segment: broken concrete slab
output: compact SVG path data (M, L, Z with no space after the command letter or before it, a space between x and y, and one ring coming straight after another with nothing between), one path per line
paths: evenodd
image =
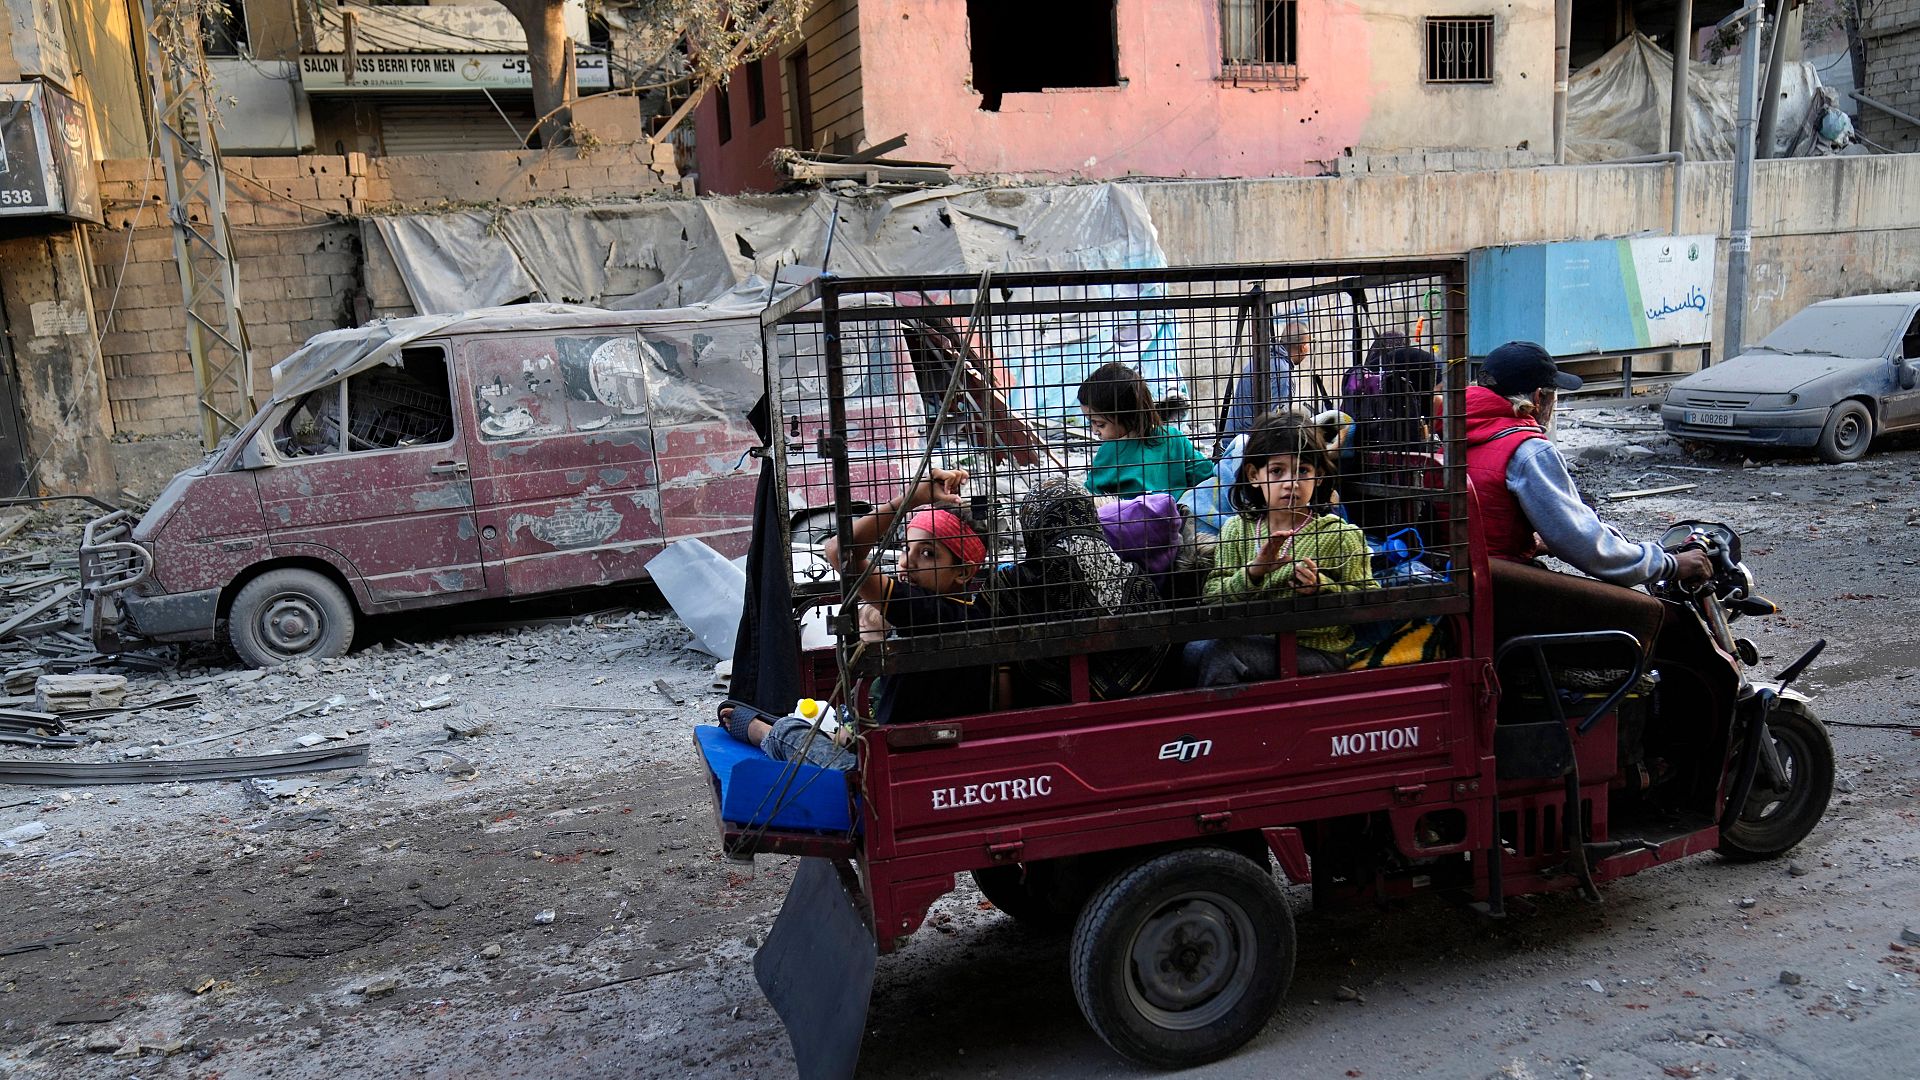
M35 682L35 711L55 714L102 708L117 708L123 704L128 680L120 675L80 674L62 675L40 675Z

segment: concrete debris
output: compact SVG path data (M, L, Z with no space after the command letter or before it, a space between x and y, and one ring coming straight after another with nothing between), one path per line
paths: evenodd
M44 837L51 831L49 826L42 822L31 822L0 832L0 849L12 849L24 843Z
M535 925L550 925L556 921L556 912L551 909L546 909L538 912L534 915L532 920Z
M490 960L497 959L502 955L502 947L497 943L489 943L481 948L479 954L482 959Z
M1597 979L1587 979L1581 984L1586 988L1596 993L1605 994L1604 986Z
M118 708L124 700L128 683L124 675L53 675L41 675L35 682L35 709L40 712L58 714L98 708Z
M1920 931L1917 931L1910 927L1906 927L1901 931L1900 938L1901 942L1908 945L1920 945Z
M449 707L455 703L452 695L444 694L416 701L414 707L416 711L430 711Z
M352 989L352 993L370 998L380 997L395 992L401 985L397 979L390 977L385 977Z
M1347 1002L1364 1003L1364 996L1353 988L1342 985L1335 988L1333 996L1336 1001Z
M1796 972L1789 970L1782 970L1779 975L1778 980L1781 984L1792 986L1797 986L1802 984L1803 980L1803 976Z
M443 720L443 726L450 740L475 738L487 733L491 727L491 722L476 720L467 715L456 719Z

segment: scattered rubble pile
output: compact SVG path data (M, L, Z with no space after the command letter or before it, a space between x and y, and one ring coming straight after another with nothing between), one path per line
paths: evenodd
M591 614L469 626L433 642L377 641L347 656L271 669L233 670L224 651L186 648L144 671L47 673L23 664L0 705L0 748L29 747L33 753L0 759L0 784L75 788L123 784L156 784L161 794L195 794L194 782L272 777L345 769L355 773L342 782L360 792L395 793L412 780L525 784L516 767L562 728L562 746L588 760L644 731L661 735L660 745L680 746L685 705L725 687L711 658L688 647L687 630L669 613L618 609ZM249 780L252 794L275 790L274 782ZM285 791L305 790L300 781L279 781Z
M61 652L92 651L88 641L78 633L80 616L78 556L82 526L95 509L85 503L55 502L43 507L27 505L0 509L0 662L8 661L40 639L51 638L50 647Z

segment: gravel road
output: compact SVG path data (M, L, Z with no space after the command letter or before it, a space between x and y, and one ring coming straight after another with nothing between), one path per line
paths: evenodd
M420 623L381 626L379 643L341 660L272 673L241 672L210 651L165 674L135 676L131 697L197 691L200 707L116 721L107 744L57 756L101 761L149 745L159 758L292 749L300 737L372 742L371 765L245 789L234 782L55 789L0 788L0 832L40 821L49 833L0 852L0 1077L643 1077L791 1075L784 1035L754 986L749 962L791 879L792 860L762 857L752 875L721 858L687 730L709 712L714 671L664 606L643 594L639 607L556 624L472 631ZM1598 907L1566 895L1538 899L1497 923L1429 899L1364 912L1314 913L1296 891L1301 956L1289 1001L1252 1045L1196 1075L1212 1077L1912 1077L1920 951L1901 931L1920 928L1920 741L1909 730L1835 726L1842 787L1824 823L1787 860L1738 866L1710 854L1614 883ZM1688 458L1653 430L1649 411L1569 410L1559 434L1589 494L1694 482L1690 494L1603 503L1602 515L1643 538L1686 516L1724 519L1742 530L1759 583L1787 612L1746 628L1777 668L1821 636L1831 644L1804 684L1826 720L1920 726L1915 626L1920 620L1920 497L1913 444L1888 446L1859 466ZM1019 929L964 886L937 904L930 926L880 965L862 1076L1132 1077L1081 1022L1065 975L1065 942Z

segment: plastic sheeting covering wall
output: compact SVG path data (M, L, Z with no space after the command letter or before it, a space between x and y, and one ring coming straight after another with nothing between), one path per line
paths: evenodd
M735 199L672 200L582 208L548 207L379 218L376 223L419 315L534 300L631 309L681 307L712 300L755 277L770 282L781 267L820 267L844 275L1146 268L1166 265L1156 232L1139 194L1117 184L1023 189L953 189L952 193L840 197L828 193Z
M1591 163L1663 151L1671 113L1672 55L1638 32L1570 77L1567 113L1567 157L1570 162ZM1738 59L1735 55L1716 65L1694 62L1688 67L1688 130L1684 151L1688 160L1731 160L1738 107ZM1774 156L1780 156L1793 142L1811 104L1819 79L1812 65L1801 61L1783 69Z

